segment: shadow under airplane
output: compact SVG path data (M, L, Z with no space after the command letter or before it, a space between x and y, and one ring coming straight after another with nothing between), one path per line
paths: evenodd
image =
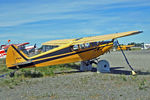
M111 68L110 69L110 73L115 74L129 75L132 75L132 72L128 70L119 70L117 69L121 69L125 67L113 67ZM150 72L143 72L139 70L135 70L136 74L139 75L150 75Z
M110 73L107 74L115 74L128 75L132 75L132 72L128 70L121 70L126 67L114 67L110 68ZM65 74L78 73L84 72L82 71L67 71L65 72L59 72L54 74L63 74L61 73ZM150 72L143 72L139 70L138 70L136 71L135 71L137 75L150 75ZM97 72L97 68L92 68L92 72ZM78 67L77 69L79 70ZM75 67L74 69L76 69Z

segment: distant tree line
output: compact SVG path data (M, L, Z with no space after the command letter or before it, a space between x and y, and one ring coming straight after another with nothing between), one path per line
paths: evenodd
M130 42L132 43L128 43L128 45L135 45L135 47L143 47L144 45L144 43L140 43Z

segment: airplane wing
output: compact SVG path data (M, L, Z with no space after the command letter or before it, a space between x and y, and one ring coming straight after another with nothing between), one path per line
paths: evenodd
M130 32L117 33L105 35L95 36L91 37L87 37L75 39L69 39L55 40L49 41L42 44L43 45L55 45L59 46L67 44L72 42L72 45L80 44L94 42L107 40L112 39L114 39L127 36L137 34L143 32L141 31L128 31Z
M20 46L26 45L30 43L28 42L24 42L26 43L17 44L15 45L19 47Z
M54 40L43 43L42 45L58 45L58 46L67 44L77 39L63 39L61 40Z
M116 33L112 34L104 35L97 36L89 37L80 38L75 40L72 45L80 44L94 42L107 40L114 39L127 36L138 34L143 32L141 31L130 31L128 32Z

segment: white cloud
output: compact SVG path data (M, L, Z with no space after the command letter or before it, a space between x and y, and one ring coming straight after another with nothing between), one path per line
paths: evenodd
M135 0L117 0L113 1L107 0L109 1L103 0L81 0L77 0L75 1L71 1L53 2L44 1L38 2L27 2L21 3L6 4L0 5L1 6L0 11L1 12L0 19L0 27L13 26L28 23L44 20L64 19L86 19L90 20L91 18L93 19L100 16L93 15L89 13L88 12L88 11L97 10L103 10L117 8L131 7L146 6L150 5L149 3L143 1L142 3L138 3L141 1ZM82 11L86 12L87 10L87 14L79 12L83 12ZM123 4L123 3L127 3L128 4ZM74 12L76 12L76 13L75 15ZM78 14L77 14L78 12L80 13ZM129 3L132 2L131 4ZM115 5L116 4L118 5Z

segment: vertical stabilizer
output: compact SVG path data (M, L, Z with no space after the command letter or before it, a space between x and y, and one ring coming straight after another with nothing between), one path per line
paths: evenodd
M6 59L6 64L8 68L13 67L18 63L22 63L27 61L28 59L28 57L20 50L18 50L18 47L14 45L11 45L8 49Z

